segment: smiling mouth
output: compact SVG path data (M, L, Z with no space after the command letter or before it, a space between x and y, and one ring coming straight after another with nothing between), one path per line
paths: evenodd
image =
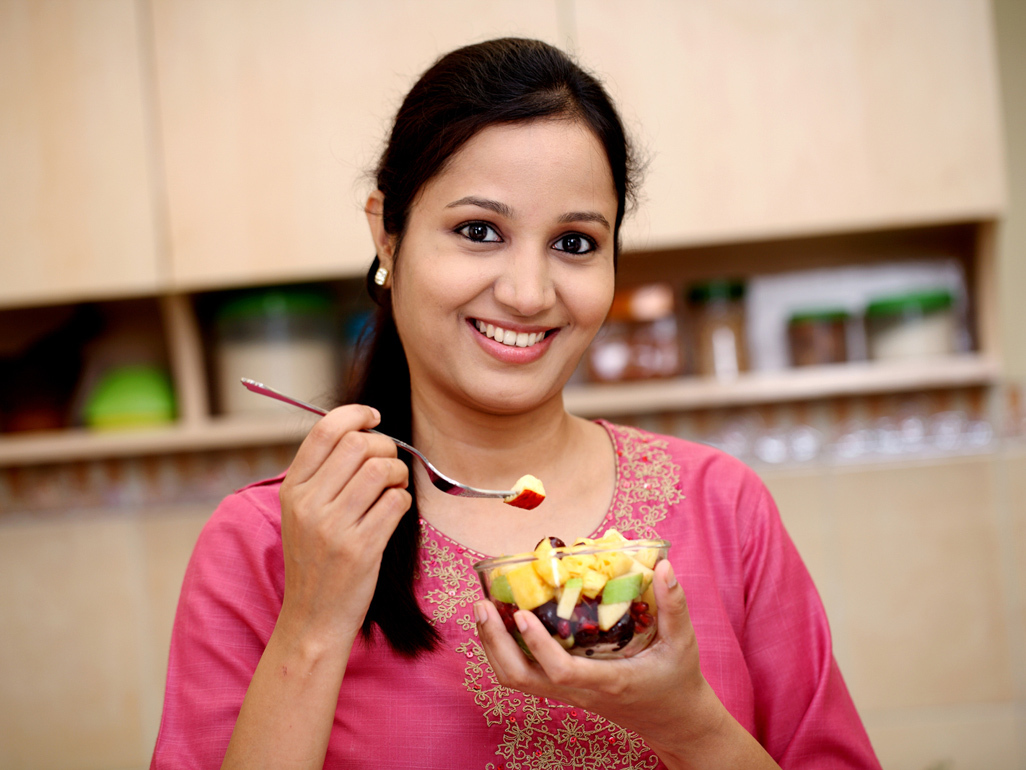
M533 346L545 339L549 331L534 333L518 332L486 323L480 320L475 320L475 325L478 331L487 337L510 347L528 348Z

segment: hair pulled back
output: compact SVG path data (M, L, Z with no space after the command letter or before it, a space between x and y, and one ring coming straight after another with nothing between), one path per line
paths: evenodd
M603 145L609 162L618 202L614 231L614 255L619 253L619 231L628 203L633 200L632 178L634 166L629 144L617 111L600 83L557 48L539 41L519 38L501 38L461 48L441 57L413 86L397 112L387 145L376 170L376 185L383 195L384 230L396 238L394 257L396 264L411 207L423 186L440 172L465 143L486 127L549 118L577 120L590 129ZM376 624L393 650L409 658L435 648L440 637L418 604L413 588L417 568L420 526L415 502L400 522L385 548L376 588L361 631L370 639ZM379 265L376 257L367 275L367 288L379 308L361 344L352 386L344 400L376 406L382 415L381 430L407 442L413 442L409 368L392 314L390 292L375 285L372 278Z

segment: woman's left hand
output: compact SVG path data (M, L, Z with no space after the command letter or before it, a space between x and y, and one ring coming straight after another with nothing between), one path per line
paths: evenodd
M751 737L732 719L701 673L698 648L683 589L677 582L668 560L657 564L654 585L658 613L658 633L649 647L629 659L597 660L568 655L532 612L518 611L514 618L537 663L528 661L504 625L494 605L484 600L476 604L479 636L499 683L518 690L585 708L639 734L668 766L686 767L715 747L721 738L728 735L728 745Z

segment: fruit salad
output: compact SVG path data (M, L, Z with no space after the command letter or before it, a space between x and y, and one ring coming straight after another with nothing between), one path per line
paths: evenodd
M612 527L597 539L579 538L570 547L556 537L543 538L532 553L486 560L475 565L488 598L493 601L508 630L530 656L512 617L518 609L532 611L556 640L572 654L598 658L629 657L647 646L655 635L657 611L652 583L656 563L665 557L670 543L662 540L629 540Z

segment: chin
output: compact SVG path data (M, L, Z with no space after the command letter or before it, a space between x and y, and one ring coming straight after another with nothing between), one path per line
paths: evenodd
M538 389L536 384L527 388L519 389L491 390L486 393L468 393L467 397L474 407L484 413L499 416L513 416L527 413L539 408L561 395L562 387L557 387L544 392Z

